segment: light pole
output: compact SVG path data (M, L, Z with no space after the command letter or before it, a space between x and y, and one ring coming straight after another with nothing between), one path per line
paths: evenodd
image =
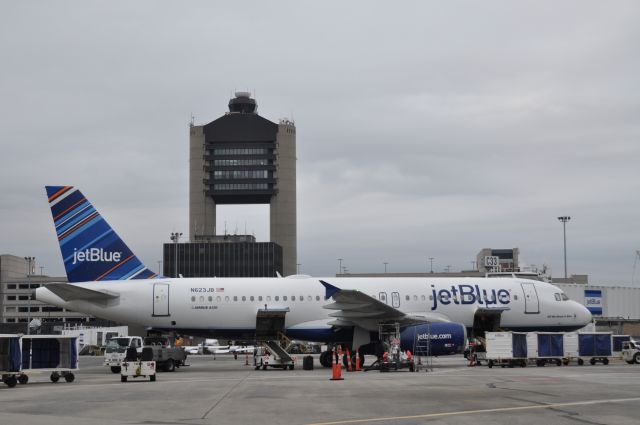
M387 271L387 268L388 262L384 262L383 265L384 263L384 272L386 275Z
M433 273L433 263L434 257L429 257L430 263L430 273L434 274Z
M173 242L175 247L174 251L175 261L175 268L174 277L178 277L178 247L179 239L183 234L184 233L176 232L172 232L170 238Z
M297 264L297 273L299 276L300 272L300 269L301 263L297 263L296 266Z
M566 238L566 223L572 218L569 216L561 216L557 219L563 223L563 229L564 251L564 276L566 280L567 278L567 269Z
M27 330L27 335L31 334L30 333L31 309L31 288L30 279L32 267L32 261L35 261L35 257L24 257L24 258L27 262L27 273L28 301L28 307Z
M341 274L342 270L342 263L343 259L342 258L338 258L339 266L338 274Z

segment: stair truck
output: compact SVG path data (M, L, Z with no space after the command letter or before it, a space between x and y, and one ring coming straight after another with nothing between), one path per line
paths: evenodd
M488 367L491 368L495 365L499 365L504 368L517 366L526 367L527 363L527 334L519 332L485 332L485 352L478 352L477 355L478 360L487 362Z
M153 349L150 347L144 347L140 356L139 357L135 347L129 347L126 352L125 358L121 363L121 382L127 382L128 378L149 377L150 381L152 382L156 381L156 363L153 359Z
M527 342L530 349L529 355L535 351L535 356L531 354L529 358L535 359L536 366L542 367L548 364L556 364L558 367L562 365L565 357L564 346L564 333L554 332L528 332Z
M265 370L269 367L274 368L280 368L283 370L293 370L295 366L295 359L281 347L277 341L274 340L262 341L261 345L254 348L254 367L256 371L260 369Z
M21 339L22 363L22 374L18 377L18 381L22 384L26 384L29 379L29 375L33 373L50 373L50 380L55 383L59 381L62 376L66 382L73 382L75 378L74 372L78 372L78 363L77 340L77 336L55 335L23 335Z
M0 375L3 381L8 387L12 388L17 385L18 379L21 375L21 355L20 336L15 334L0 334Z

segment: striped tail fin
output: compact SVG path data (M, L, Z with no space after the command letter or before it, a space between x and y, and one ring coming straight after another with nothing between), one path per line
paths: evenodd
M68 279L70 283L77 282L112 280L145 279L154 278L158 275L145 267L80 191L71 186L46 186L47 195Z

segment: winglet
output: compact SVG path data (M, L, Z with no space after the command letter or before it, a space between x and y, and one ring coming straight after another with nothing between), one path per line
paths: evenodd
M320 280L320 282L326 289L326 291L324 299L326 300L330 298L336 293L342 290L322 280Z

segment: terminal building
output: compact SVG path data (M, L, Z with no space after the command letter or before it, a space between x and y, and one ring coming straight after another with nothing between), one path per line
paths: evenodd
M247 92L238 92L229 102L229 113L205 125L197 126L192 124L190 128L189 231L190 246L172 247L165 246L164 270L176 269L174 257L174 266L166 264L172 261L171 252L177 252L178 270L185 270L187 274L227 276L254 276L258 270L261 276L275 276L274 270L284 275L296 274L297 257L296 202L296 129L293 122L286 120L274 123L258 115L256 101ZM238 246L228 246L239 241L217 240L216 223L216 206L227 204L270 204L270 245L248 247L252 241L240 241ZM222 272L220 266L205 263L218 263L223 256L228 262L237 259L241 263L225 265L226 271ZM250 267L244 273L243 266ZM181 260L186 262L182 267Z
M34 290L49 283L67 282L67 277L51 277L36 273L36 264L34 258L6 255L0 255L0 324L1 328L0 333L9 333L13 330L25 333L28 322L37 318L43 325L48 323L61 325L75 323L91 323L96 322L95 318L79 313L53 306L31 299L31 295Z

